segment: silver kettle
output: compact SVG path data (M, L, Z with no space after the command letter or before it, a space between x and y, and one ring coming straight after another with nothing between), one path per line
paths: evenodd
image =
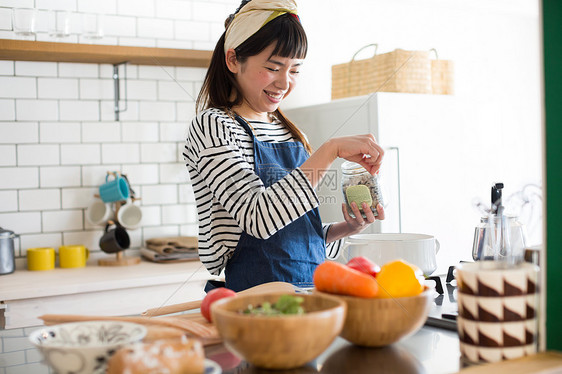
M14 239L19 236L12 231L4 229L0 227L0 275L9 274L15 272L15 258L14 243Z

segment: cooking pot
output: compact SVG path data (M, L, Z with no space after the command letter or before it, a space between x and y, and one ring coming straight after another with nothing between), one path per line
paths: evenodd
M19 236L12 231L4 229L0 227L0 275L13 273L15 269L14 239Z
M390 261L398 259L402 259L419 267L427 277L437 269L436 255L440 247L439 241L430 235L407 233L383 233L381 234L365 234L353 235L347 238L343 248L342 254L346 261L354 257L363 256L381 266Z

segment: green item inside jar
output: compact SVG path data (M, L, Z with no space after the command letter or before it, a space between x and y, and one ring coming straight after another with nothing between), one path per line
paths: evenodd
M365 202L369 206L371 206L373 202L370 190L366 185L355 185L347 187L345 191L348 204L351 206L351 202L355 202L360 210L363 211L362 203Z
M268 301L256 306L250 304L245 310L241 311L244 314L248 314L266 316L295 315L305 314L305 311L301 304L304 302L304 298L299 296L289 295L282 295L277 301L276 303L272 304Z

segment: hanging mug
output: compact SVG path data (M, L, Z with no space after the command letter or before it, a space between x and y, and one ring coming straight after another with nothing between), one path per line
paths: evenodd
M86 218L89 223L95 226L101 225L105 225L108 220L112 217L113 213L110 202L109 204L97 199L91 203L88 207L86 211Z
M108 203L118 201L126 200L129 196L129 186L125 178L121 177L117 172L110 173L114 176L114 180L109 180L110 174L106 175L106 182L99 187L99 193L100 197L104 202Z
M137 229L140 225L142 218L142 210L140 206L134 203L131 199L127 199L127 202L119 208L117 215L117 219L120 224L127 229L132 230Z
M107 224L105 228L105 232L101 238L100 237L99 245L102 250L109 254L120 252L130 247L130 239L128 234L125 228L118 224L111 223ZM115 227L110 229L111 226L115 226Z

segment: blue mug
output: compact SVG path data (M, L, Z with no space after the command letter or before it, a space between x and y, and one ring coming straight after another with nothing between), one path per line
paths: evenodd
M109 174L106 177L106 183L102 184L99 188L99 194L101 199L106 203L125 200L129 197L129 186L126 180L115 172L111 174L116 178L110 181L108 180Z

